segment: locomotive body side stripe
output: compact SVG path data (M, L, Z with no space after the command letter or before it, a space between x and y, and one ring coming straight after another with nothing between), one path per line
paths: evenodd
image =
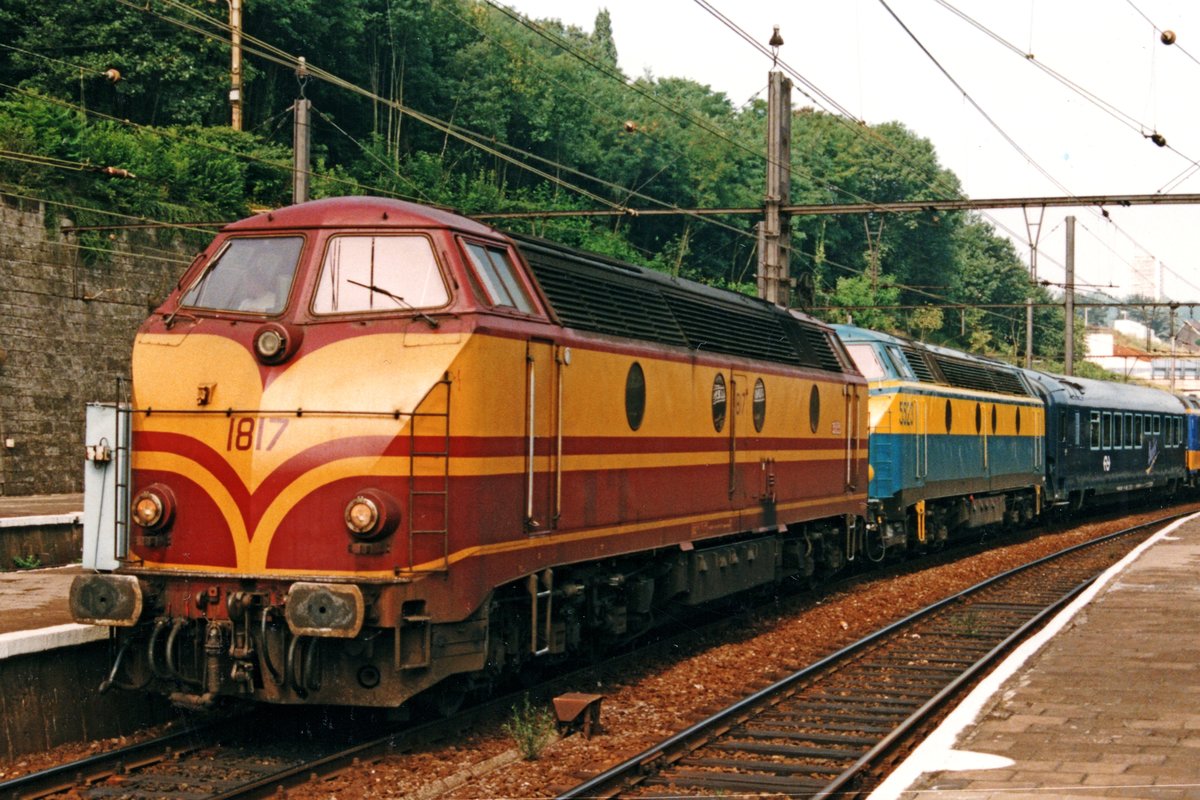
M718 513L700 514L604 527L525 537L502 542L465 548L449 553L449 563L453 564L484 556L551 549L562 545L637 534L660 529L665 526L678 527L690 527L697 530L709 528L711 522L723 523L739 515L735 512L724 511ZM439 560L418 564L397 574L394 570L357 570L261 568L256 574L279 576L303 576L320 575L361 578L401 583L411 582L413 573L428 573L438 569L443 562ZM779 504L777 508L781 513L825 506L846 506L866 501L866 492L844 494L835 499L823 498ZM186 573L229 574L229 568L224 566L161 562L145 559L141 566ZM720 530L713 528L713 532L720 534ZM617 554L609 551L606 555Z

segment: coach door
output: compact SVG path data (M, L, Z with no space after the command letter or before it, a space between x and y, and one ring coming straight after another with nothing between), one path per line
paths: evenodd
M526 530L532 534L550 531L556 528L561 477L562 409L562 378L560 361L569 360L569 350L557 347L552 341L534 339L527 343L524 455L525 474L524 519Z

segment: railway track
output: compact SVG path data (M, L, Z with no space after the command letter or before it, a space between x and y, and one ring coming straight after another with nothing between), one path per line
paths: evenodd
M634 759L618 777L613 769L562 797L614 796L630 785L661 786L672 783L686 793L748 791L763 763L774 762L771 772L755 791L819 791L816 786L845 774L849 757L893 740L914 723L907 720L957 675L972 674L982 667L971 667L992 641L1061 594L1059 582L1030 601L974 600L969 595L985 593L984 583L895 624L775 684ZM280 731L323 726L300 714L281 724L279 708L265 721L220 721L0 783L0 800L69 796L77 798L238 798L278 796L278 791L346 770L361 769L373 761L451 738L491 714L502 714L518 700L520 692L491 700L445 720L401 726L359 721L337 736L280 736ZM653 645L607 659L608 669L627 658L636 664L651 651L670 650L676 637L668 637ZM573 688L574 671L541 686L536 694L546 696ZM1078 550L1123 537L1162 522L1157 521L1079 546ZM883 643L889 634L908 644L910 650L888 654ZM1089 577L1120 556L1102 556ZM923 633L912 627L928 617L935 620ZM919 648L938 643L943 650L931 656ZM817 683L820 674L840 676L835 683ZM754 718L757 708L772 709L771 715ZM868 681L858 669L875 669ZM786 708L785 701L811 705ZM863 685L875 688L869 696L862 692Z
M1129 528L1065 550L990 579L913 614L765 688L558 796L560 800L648 795L655 797L776 793L792 797L854 797L864 793L930 729L953 702L997 661L1151 532L1176 516Z

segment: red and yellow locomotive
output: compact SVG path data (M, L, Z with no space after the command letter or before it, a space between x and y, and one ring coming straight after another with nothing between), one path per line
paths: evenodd
M861 552L867 484L866 386L828 326L769 304L537 240L511 237L444 210L373 197L320 200L255 216L225 227L135 337L130 402L111 409L128 435L128 457L114 459L115 524L91 534L92 548L115 556L72 586L71 607L77 620L113 626L116 644L111 683L171 693L181 703L207 705L224 696L270 702L395 707L422 693L446 706L529 663L588 652L645 631L666 611L838 567Z

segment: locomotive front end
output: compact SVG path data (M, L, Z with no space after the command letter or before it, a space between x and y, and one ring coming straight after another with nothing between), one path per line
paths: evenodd
M451 319L434 319L450 307L452 282L438 253L439 229L428 220L400 221L379 230L342 228L320 202L246 220L226 228L137 335L133 350L131 396L108 409L116 418L114 478L105 482L103 508L117 507L96 573L77 578L69 599L76 620L115 627L118 649L108 684L166 692L181 704L208 706L222 695L278 703L307 702L319 690L321 703L395 706L451 671L482 666L479 647L460 663L449 657L431 670L426 581L447 569L450 375L470 336ZM447 637L480 640L480 625L467 620Z

